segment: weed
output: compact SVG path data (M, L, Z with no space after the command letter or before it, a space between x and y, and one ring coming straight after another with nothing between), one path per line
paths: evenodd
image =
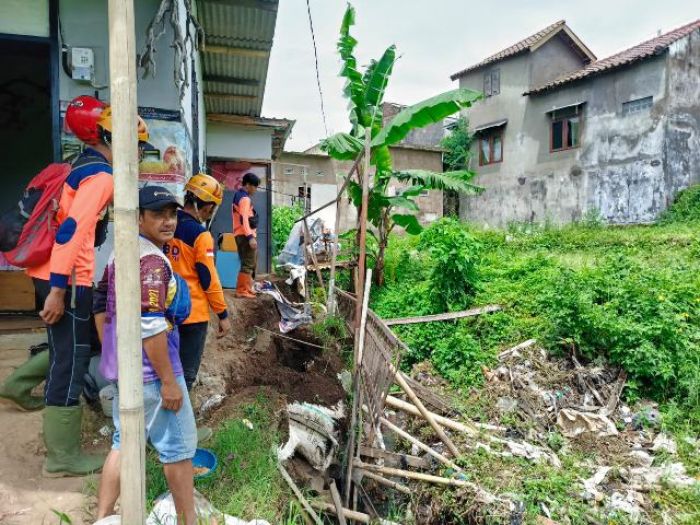
M58 525L64 525L62 524L70 525L73 523L72 519L66 513L52 509L50 510L59 518Z
M279 436L273 431L272 410L268 399L260 393L255 401L240 408L239 417L226 421L215 433L211 440L211 448L219 457L219 466L211 477L196 480L196 488L221 512L248 520L256 518L268 520L272 523L300 523L297 510L288 507L289 496L278 474L274 450ZM168 488L155 454L149 453L147 460L147 483L149 508L156 497ZM253 425L252 431L241 421L247 418Z

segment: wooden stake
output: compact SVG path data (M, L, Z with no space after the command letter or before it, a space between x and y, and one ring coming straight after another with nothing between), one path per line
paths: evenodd
M109 0L109 54L111 101L113 119L112 144L114 183L114 201L116 300L117 348L120 395L119 412L121 424L121 473L120 477L121 519L124 524L143 525L146 519L145 462L145 441L143 397L142 353L140 315L140 270L138 216L138 177L136 59L134 13L134 0Z
M287 483L305 510L317 525L323 525L323 522L306 499L281 462L278 461L277 466L283 478Z
M457 312L452 312L440 314L412 317L398 318L382 320L388 326L399 325L403 325L423 323L452 320L476 316L486 313L490 313L502 310L500 305L490 305L488 306Z
M343 511L343 507L342 503L341 498L336 485L335 480L332 479L329 486L332 498L336 509L336 513L338 517L339 525L347 525Z
M447 447L454 457L458 457L460 452L436 421L431 412L428 411L401 375L397 370L394 370L396 382L404 391L423 417L435 431L440 439Z
M386 427L401 437L407 440L411 443L417 446L422 450L440 461L447 466L461 473L462 469L452 461L429 446L411 435L382 416L379 421Z
M450 429L466 433L472 436L478 435L478 429L450 419L441 416L437 414L431 413L433 418L442 425ZM398 409L413 415L421 416L420 411L413 405L393 396L387 396L386 401L387 405L393 408Z

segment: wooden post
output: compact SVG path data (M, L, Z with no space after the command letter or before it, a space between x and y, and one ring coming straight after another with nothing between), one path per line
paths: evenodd
M335 505L337 517L338 517L339 525L346 525L347 523L345 516L343 512L343 507L342 503L341 498L336 485L335 480L331 479L329 487L334 505Z
M301 504L305 511L314 522L317 525L323 525L323 522L313 509L306 498L303 495L300 490L280 461L277 466L280 473Z
M362 476L373 480L380 484L394 489L402 493L410 496L411 492L410 488L402 484L379 475L368 471L363 471L360 469L357 471L362 474Z
M142 348L140 318L140 276L138 216L138 163L136 65L134 10L134 0L109 0L109 54L111 101L113 120L112 143L114 183L115 260L118 370L120 397L119 411L121 426L121 521L133 525L143 525L146 519L144 410L143 403Z
M316 272L319 284L322 288L326 288L325 287L321 271L318 264L318 261L314 252L312 239L309 227L306 220L303 221L304 229L304 235L306 240L308 237L308 245L305 241L305 247L310 250L310 256Z

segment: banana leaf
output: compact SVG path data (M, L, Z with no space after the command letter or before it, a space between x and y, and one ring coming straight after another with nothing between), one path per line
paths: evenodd
M476 101L482 98L482 93L464 88L459 88L435 96L402 110L374 137L372 145L375 146L395 144L405 138L411 130L423 127L440 122L445 118L465 108L469 107Z
M337 133L321 141L320 146L321 150L327 153L333 158L339 160L355 160L364 147L363 142L352 135L348 133Z
M392 219L394 223L402 227L411 235L416 235L421 233L423 229L415 215L407 214L393 214Z
M355 24L355 10L349 3L342 21L340 31L340 36L337 44L337 48L342 60L342 64L340 75L346 79L346 83L344 87L344 94L350 101L350 107L351 121L365 127L369 124L364 105L365 87L362 75L357 68L357 61L354 55L354 51L358 41L350 35L350 28Z
M455 191L460 193L477 194L482 192L483 188L468 182L477 174L467 170L440 173L424 170L405 170L398 172L394 172L393 177L400 181L422 186L426 189L447 190Z

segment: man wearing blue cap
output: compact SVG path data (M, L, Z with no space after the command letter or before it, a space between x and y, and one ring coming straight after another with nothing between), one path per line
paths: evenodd
M141 285L141 323L143 348L144 404L146 433L164 466L164 471L176 508L179 525L195 525L193 474L192 459L195 453L197 441L195 419L188 395L179 354L179 339L176 325L187 318L190 310L189 295L186 283L177 277L163 251L163 245L173 239L177 223L177 210L181 207L174 195L165 188L157 186L147 186L139 192L139 214ZM102 355L100 371L108 381L118 382L117 371L114 263L112 258L95 293L95 320L102 337ZM119 395L113 401L113 417L115 428L112 450L105 461L98 496L98 520L114 513L114 506L119 495L120 447Z

